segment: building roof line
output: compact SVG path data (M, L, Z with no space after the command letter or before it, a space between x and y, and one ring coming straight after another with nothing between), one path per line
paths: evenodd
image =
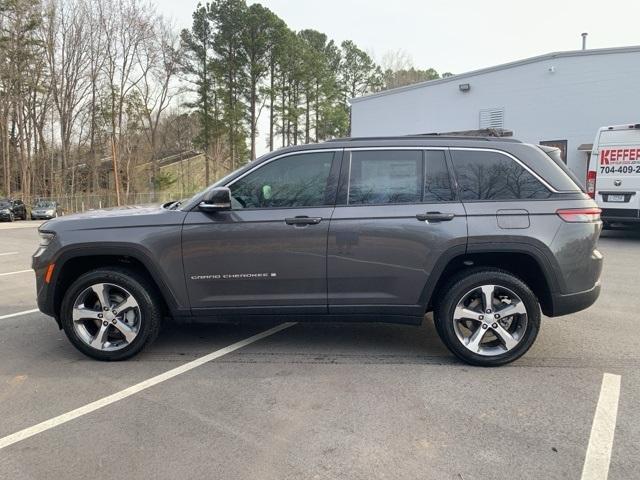
M429 86L458 81L467 78L475 76L494 72L557 58L574 57L596 55L604 55L625 53L640 52L640 45L632 46L594 49L565 51L554 52L527 58L463 73L440 79L426 81L387 90L350 99L348 103L353 104L376 98L418 89Z

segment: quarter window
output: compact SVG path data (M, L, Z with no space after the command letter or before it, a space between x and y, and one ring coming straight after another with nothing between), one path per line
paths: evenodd
M460 199L465 200L508 200L549 198L551 193L541 182L519 164L507 156L497 152L483 151L457 151L452 151L453 162L460 190Z
M334 152L318 152L292 155L276 160L261 167L231 185L232 204L234 209L251 208L277 208L322 206L328 203L328 183L334 156Z

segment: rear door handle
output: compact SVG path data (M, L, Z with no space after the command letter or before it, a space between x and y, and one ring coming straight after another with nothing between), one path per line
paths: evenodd
M416 217L419 221L434 222L438 222L451 221L455 217L454 213L429 212L428 212L424 214L417 214Z
M322 217L295 216L297 217L287 218L286 217L285 221L287 225L292 225L296 226L305 225L317 225L322 221Z

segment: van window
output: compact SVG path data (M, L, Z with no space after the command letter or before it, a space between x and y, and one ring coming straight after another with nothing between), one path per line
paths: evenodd
M485 151L474 151L452 150L453 162L460 190L460 197L463 201L484 200L509 200L549 198L552 194L541 182L519 164L507 156L497 152Z
M422 177L422 150L408 150L384 151L357 151L351 152L350 179L348 201L349 205L380 204L421 203L423 186Z

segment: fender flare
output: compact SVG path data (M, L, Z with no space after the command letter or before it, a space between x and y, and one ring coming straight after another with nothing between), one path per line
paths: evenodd
M449 264L457 258L475 254L492 253L518 253L528 255L537 263L544 275L552 297L555 292L564 291L564 284L556 273L559 268L554 260L540 248L532 242L497 242L471 243L465 246L459 245L446 250L436 263L429 276L420 298L420 303L426 310L431 303L436 286L440 282L442 275Z
M51 282L54 286L50 293L50 301L53 308L58 289L58 280L66 264L71 260L80 257L109 256L116 256L129 257L141 263L157 287L172 315L181 315L190 314L190 309L178 305L177 298L165 276L156 266L151 257L141 245L124 242L111 242L107 245L97 246L93 244L74 244L70 247L61 249L54 261L56 265Z

